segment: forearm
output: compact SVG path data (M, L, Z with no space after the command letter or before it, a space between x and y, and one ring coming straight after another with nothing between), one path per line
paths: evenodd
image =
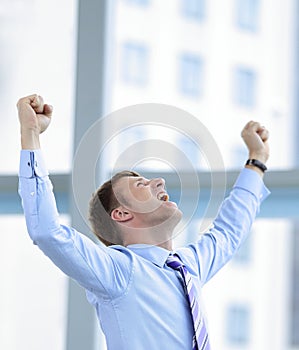
M42 230L41 224L50 228L48 221L49 219L54 222L53 217L57 218L58 214L54 197L52 190L52 185L48 177L48 173L44 164L43 161L40 150L31 151L22 149L20 163L19 186L19 193L22 199L22 203L25 215L28 232L32 240L36 243L41 239L51 235L51 230ZM46 207L42 205L46 202Z
M260 198L258 198L252 193L240 187L235 187L227 198L226 198L221 207L218 214L213 223L213 227L209 233L214 236L217 243L215 247L216 255L220 256L224 259L223 262L219 261L220 265L231 259L234 254L238 249L250 232L252 224L258 214L260 207Z
M256 173L248 169L244 169L240 175L233 189L228 197L223 203L216 218L213 223L213 227L205 234L202 237L196 246L200 269L202 283L206 283L211 277L231 259L249 233L253 222L259 210L261 202L268 196L269 192L266 188L261 180Z
M259 211L261 202L269 195L269 192L262 181L259 178L253 170L244 169L238 178L235 185L228 198L224 201L214 222L214 228L217 234L224 235L225 239L227 242L228 254L233 254L240 245L249 232L253 221Z

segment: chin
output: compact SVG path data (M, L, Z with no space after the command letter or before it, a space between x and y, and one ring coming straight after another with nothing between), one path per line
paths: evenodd
M150 225L156 226L165 225L170 227L174 227L181 221L182 217L182 211L180 210L175 202L167 201L165 201L155 210L145 215L145 220L149 226L148 227L152 226Z

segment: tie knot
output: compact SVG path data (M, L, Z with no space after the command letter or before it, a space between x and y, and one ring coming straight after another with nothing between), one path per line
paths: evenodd
M177 255L170 255L167 259L166 264L173 269L178 270L182 267L184 266L184 265L180 259L179 259Z

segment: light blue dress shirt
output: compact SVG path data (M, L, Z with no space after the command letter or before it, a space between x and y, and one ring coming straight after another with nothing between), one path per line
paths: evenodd
M108 349L137 350L163 350L167 349L188 350L192 348L193 328L191 314L179 275L165 264L170 251L156 246L143 245L117 246L105 247L94 243L88 238L74 229L60 224L51 182L40 150L31 151L21 150L19 192L22 200L28 232L33 241L61 270L85 288L88 301L95 307L100 324L105 333ZM230 260L248 234L261 202L269 193L259 175L250 169L244 169L239 176L229 196L223 203L211 229L195 243L176 250L176 252L188 268L199 293L199 303L201 288L220 268Z

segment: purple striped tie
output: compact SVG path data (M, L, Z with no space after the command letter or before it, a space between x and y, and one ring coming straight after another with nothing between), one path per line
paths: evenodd
M194 350L210 350L210 344L208 335L205 324L204 319L201 315L199 305L196 298L196 292L194 284L192 282L192 278L190 274L185 266L178 257L177 255L170 255L167 260L165 264L173 269L179 271L182 275L185 286L186 294L187 294L192 316L194 329L193 343L192 348Z

